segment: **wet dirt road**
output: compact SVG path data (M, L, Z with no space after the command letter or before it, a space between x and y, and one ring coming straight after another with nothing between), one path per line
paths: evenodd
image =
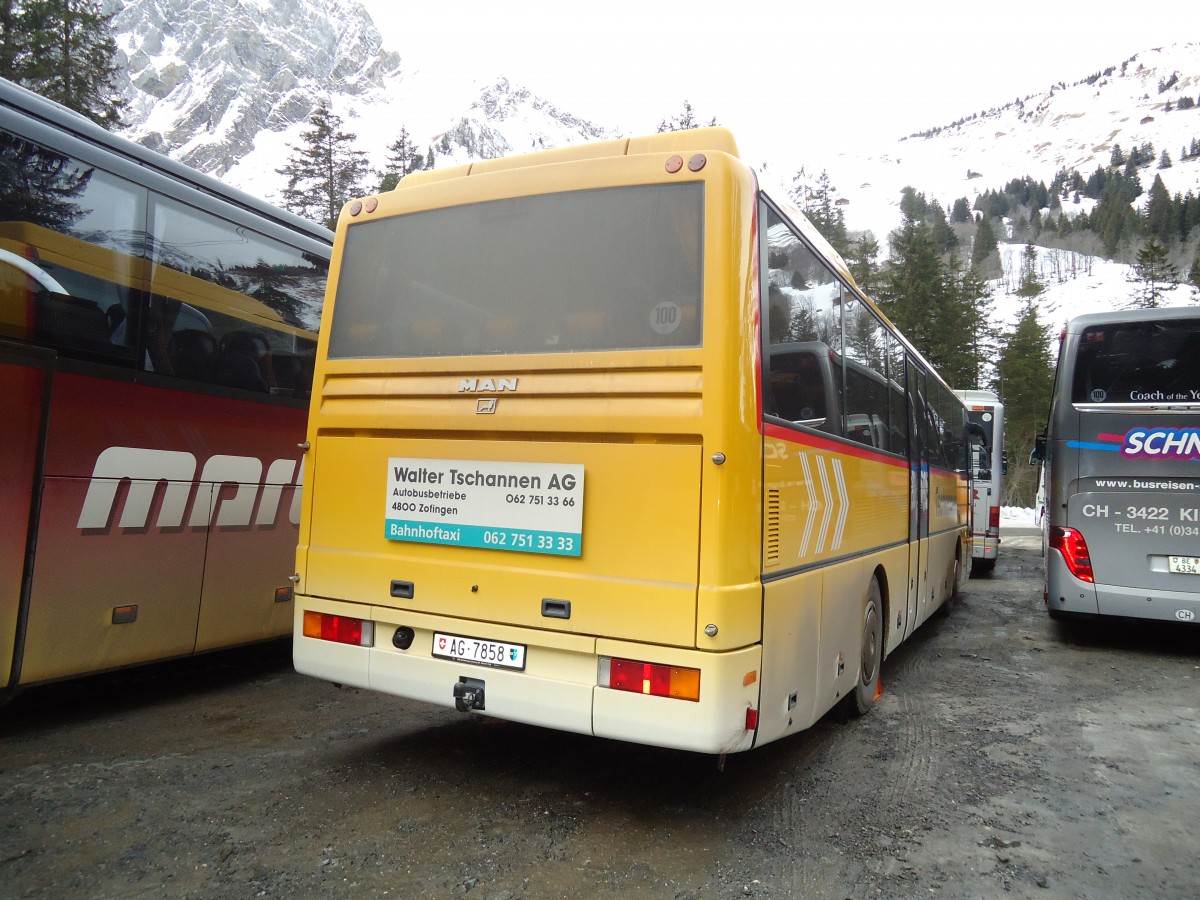
M884 665L885 692L867 718L849 724L827 719L805 734L729 759L722 773L713 759L545 731L335 687L293 673L286 643L102 676L26 692L0 711L0 897L475 897L497 900L551 897L1132 897L1195 897L1200 889L1200 841L1195 837L1200 786L1200 629L1133 626L1063 627L1044 616L1036 537L1006 542L993 579L976 579L947 619L931 621Z

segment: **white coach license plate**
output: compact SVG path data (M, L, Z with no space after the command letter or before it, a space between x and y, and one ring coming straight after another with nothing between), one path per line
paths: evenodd
M446 634L435 632L433 636L432 656L487 666L507 668L521 670L525 668L526 645L494 641L471 637Z
M1182 556L1168 556L1169 572L1180 574L1200 574L1200 557Z

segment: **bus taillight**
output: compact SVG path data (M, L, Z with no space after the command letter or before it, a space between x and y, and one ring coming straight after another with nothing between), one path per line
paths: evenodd
M699 701L700 679L700 670L617 658L601 657L599 661L599 681L601 686L628 692L695 701Z
M311 611L304 611L303 636L339 643L363 646L373 646L373 622L355 618Z
M1061 553L1071 574L1078 579L1090 583L1094 583L1094 576L1087 544L1082 534L1075 529L1056 526L1051 526L1048 545Z
M998 531L1000 527L1000 516L1001 512L999 506L994 506L989 508L989 529Z

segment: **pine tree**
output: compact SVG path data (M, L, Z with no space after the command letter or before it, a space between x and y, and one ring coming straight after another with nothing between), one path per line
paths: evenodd
M932 237L940 252L947 253L958 246L958 237L950 226L942 206L938 201L934 200L929 204L925 219L930 223Z
M368 172L365 152L353 148L357 135L341 131L342 119L331 112L327 102L321 102L309 118L310 128L300 134L305 145L291 148L292 154L286 166L275 171L287 177L287 185L283 192L284 206L292 212L323 224L330 229L335 228L341 208L349 198L366 193L362 183Z
M1031 297L1026 300L1016 323L1003 335L996 368L996 390L1005 404L1006 420L1006 441L1010 459L1024 460L1028 458L1036 437L1047 421L1054 375L1050 349L1050 329L1040 322L1035 299ZM1007 506L1029 507L1033 505L1036 488L1036 471L1032 466L1009 466L1002 503Z
M973 328L974 314L972 301L961 294L956 271L957 261L952 253L949 262L944 262L928 224L906 220L906 224L890 236L891 257L879 277L876 290L879 306L950 384L968 384L974 379L974 359L969 342L963 339Z
M806 216L838 253L843 256L848 252L850 243L843 210L836 204L837 191L832 185L827 172L822 170L815 188L802 204L802 208Z
M116 60L118 50L111 26L114 13L105 13L100 0L0 0L0 74L109 128L119 127L121 114L129 104L117 94L116 82L121 70Z
M969 265L957 273L954 289L960 300L970 311L969 325L964 342L970 350L970 368L969 377L961 383L963 387L982 389L988 387L991 380L989 373L995 360L999 337L992 323L994 299L988 282L975 266Z
M875 293L879 268L877 263L880 247L872 233L866 232L850 243L849 249L844 258L858 286L870 296Z
M987 216L983 216L977 226L970 259L972 265L976 267L982 267L983 263L998 247L997 239L993 228Z
M692 105L689 100L685 100L682 114L674 118L662 120L658 128L658 132L680 131L709 126L716 126L717 122L714 116L708 123L701 123L696 119Z
M1043 292L1045 287L1041 280L1039 270L1039 257L1038 248L1030 241L1025 247L1022 253L1022 266L1020 282L1019 286L1015 293L1019 296L1032 298Z
M1127 279L1134 287L1130 308L1156 308L1161 305L1165 294L1179 283L1179 268L1169 261L1167 248L1152 235L1138 252L1137 261Z
M1192 299L1194 303L1200 303L1200 247L1198 247L1188 274L1188 281L1192 290Z
M1178 211L1170 196L1160 175L1156 175L1149 192L1145 210L1145 231L1165 244L1172 240L1178 233Z
M387 148L388 154L384 168L380 174L381 178L378 191L384 192L393 190L402 178L415 171L422 170L425 166L423 157L416 149L406 129L402 127L398 137Z
M924 221L928 210L928 202L924 195L911 186L907 186L902 189L899 207L902 217L903 227Z
M16 82L21 81L17 68L18 60L22 44L19 28L19 11L15 0L0 0L0 77Z

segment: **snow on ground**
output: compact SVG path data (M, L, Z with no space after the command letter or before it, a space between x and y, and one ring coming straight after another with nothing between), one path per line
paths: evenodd
M1001 507L1001 527L1038 527L1035 517L1035 511L1030 508Z

